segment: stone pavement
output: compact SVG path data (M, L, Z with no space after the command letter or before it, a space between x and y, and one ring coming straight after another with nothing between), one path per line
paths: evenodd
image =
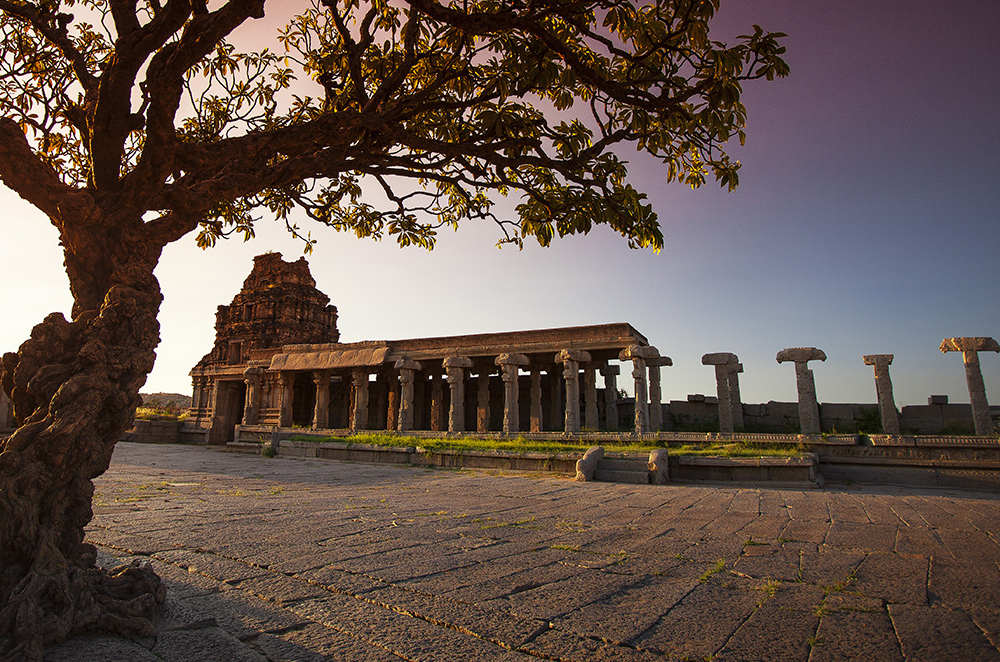
M808 491L684 485L667 486L578 483L560 477L447 470L238 455L203 447L118 444L110 470L96 482L95 517L87 533L107 564L140 557L168 582L169 598L157 617L157 638L133 642L114 638L80 638L49 651L46 660L170 661L389 660L590 660L637 661L673 659L820 661L829 660L1000 660L1000 502L995 494L844 486Z

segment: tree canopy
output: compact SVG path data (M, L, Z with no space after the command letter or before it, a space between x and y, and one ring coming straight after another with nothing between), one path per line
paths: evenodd
M264 0L231 1L209 11L204 2L93 0L33 3L0 0L3 60L0 108L27 138L27 150L7 126L4 151L22 150L0 173L5 183L48 213L65 186L100 193L118 207L145 218L148 232L169 241L200 225L200 244L234 232L252 235L255 215L265 210L287 221L298 206L320 223L364 237L392 236L402 244L433 245L435 229L471 218L494 218L512 243L532 237L545 246L553 237L587 231L595 224L609 225L636 247L663 245L655 213L629 183L620 145L629 145L663 160L666 179L698 187L710 176L731 189L738 184L738 166L722 148L734 135L743 141L746 112L740 100L743 80L786 75L779 37L756 26L734 46L711 40L708 27L719 0L666 0L640 7L626 0L446 3L434 0L313 2L285 21L274 43L257 51L239 50L241 23L264 16ZM516 220L497 218L492 209L498 196L517 196ZM27 161L55 176L18 178L11 170Z

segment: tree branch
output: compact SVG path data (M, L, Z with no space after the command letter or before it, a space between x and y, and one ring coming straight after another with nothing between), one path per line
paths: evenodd
M78 194L77 190L64 184L53 169L37 157L17 123L7 118L0 118L0 180L8 187L48 216L58 228L57 220L60 216L60 202L70 195Z

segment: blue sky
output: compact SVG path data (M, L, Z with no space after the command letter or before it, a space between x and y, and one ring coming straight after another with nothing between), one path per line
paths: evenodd
M891 372L898 404L922 404L930 394L948 394L953 402L969 402L960 356L936 350L943 337L965 335L1000 336L998 249L1000 245L1000 47L1000 2L971 0L948 7L924 0L809 2L790 0L724 0L716 25L720 40L749 30L752 24L787 33L789 79L747 86L744 99L749 111L747 147L733 151L743 164L740 190L729 194L710 185L696 191L665 183L663 166L630 154L632 184L648 193L663 226L667 244L662 252L630 251L618 235L602 230L556 242L549 248L495 249L498 229L480 223L443 236L432 253L313 230L320 242L309 262L319 286L339 309L342 340L388 339L629 321L676 364L663 370L664 399L682 399L689 393L714 393L714 370L699 363L704 352L735 351L745 364L741 387L744 401L795 400L793 369L775 362L775 353L788 346L816 346L827 352L827 363L813 364L819 400L826 402L874 402L873 370L860 357L870 353L895 353ZM252 256L272 248L295 260L302 248L273 223L264 222L254 242L230 241L203 253L189 236L166 250L157 273L165 295L158 362L144 390L190 392L189 369L212 345L215 306L229 302L250 270ZM6 190L0 192L4 229L0 250L3 314L0 318L0 350L14 350L46 313L71 307L55 233L39 215ZM1000 405L1000 354L981 356L988 398Z

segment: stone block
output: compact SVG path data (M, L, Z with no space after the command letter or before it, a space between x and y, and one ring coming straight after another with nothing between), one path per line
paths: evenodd
M943 405L948 404L948 395L932 395L928 397L927 404L930 405Z
M596 469L604 454L604 449L600 446L593 446L587 450L583 458L577 461L576 468L576 475L575 480L583 482L593 480Z
M798 418L798 403L793 403L769 401L766 406L768 416L777 417L794 418Z
M854 420L857 415L857 405L852 404L832 403L821 403L820 406L821 419Z

